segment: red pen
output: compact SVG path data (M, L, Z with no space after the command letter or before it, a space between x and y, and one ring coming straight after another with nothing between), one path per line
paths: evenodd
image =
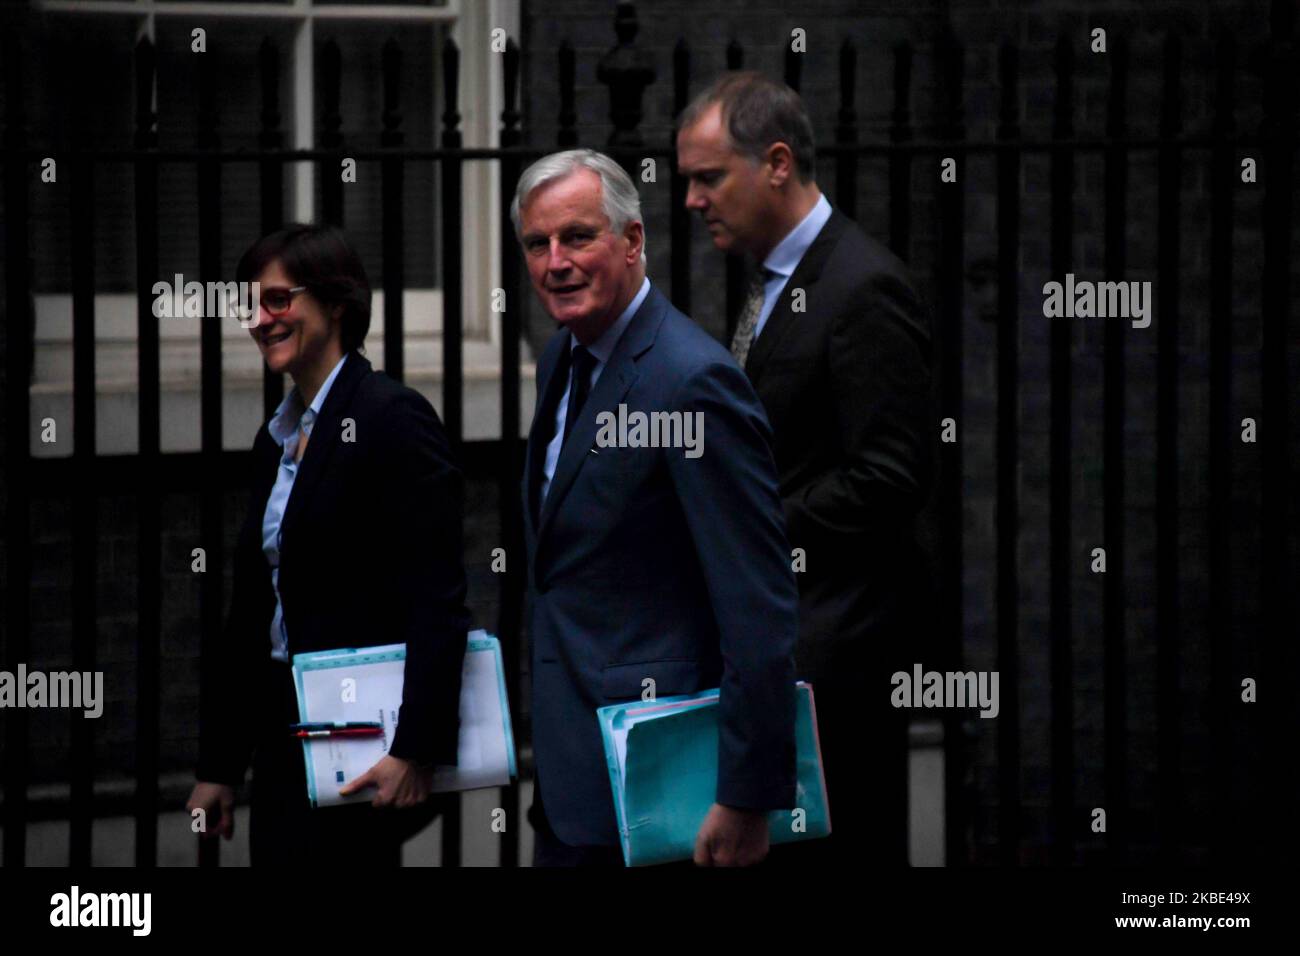
M345 728L322 730L298 730L291 735L297 738L322 738L345 737L367 737L382 736L384 732L382 727L367 727L363 728Z

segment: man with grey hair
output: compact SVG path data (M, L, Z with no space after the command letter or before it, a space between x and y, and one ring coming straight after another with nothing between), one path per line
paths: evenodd
M519 180L510 211L518 240L522 238L520 214L521 197L527 196L543 184L581 168L589 168L601 177L601 208L610 223L611 232L620 233L633 221L642 223L639 196L633 183L621 166L604 154L588 149L575 149L547 155L527 168ZM640 260L643 265L647 262L643 234Z
M643 228L635 186L614 160L592 150L572 150L545 157L523 172L511 211L537 298L560 326L537 364L538 398L526 456L523 492L532 612L533 742L537 776L530 818L536 833L534 865L622 865L620 841L596 709L606 704L720 688L716 801L699 824L693 859L698 865L748 865L764 859L769 847L768 813L795 805L793 646L797 627L797 591L783 528L768 424L753 389L728 352L670 304L645 276ZM598 415L677 414L701 420L708 444L696 456L681 447L598 441Z
M924 594L913 523L929 489L933 416L929 321L904 264L829 204L816 185L813 127L798 93L755 72L727 73L696 97L679 118L678 169L688 180L686 206L701 213L717 249L744 253L755 267L730 347L755 387L773 427L782 501L790 543L806 556L800 586L800 632L796 655L798 676L812 682L833 827L829 839L789 849L789 857L829 864L907 863L906 721L889 705L891 672L917 652L903 634L915 634L922 603L907 596Z

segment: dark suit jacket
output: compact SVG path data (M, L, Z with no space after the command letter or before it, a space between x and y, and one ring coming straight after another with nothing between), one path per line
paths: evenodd
M530 487L540 479L545 445L553 435L556 406L567 382L569 332L555 334L538 364L538 408L531 432L523 487L532 603L533 735L536 766L547 817L559 839L572 845L618 845L610 782L594 709L641 696L645 677L653 679L657 698L721 686L717 802L747 809L794 807L793 650L797 626L797 591L782 523L768 423L747 379L724 349L652 288L619 341L564 445L540 517L532 514ZM631 411L703 411L703 455L688 460L680 448L596 447L598 411L616 411L621 402Z
M928 316L902 262L835 210L791 276L749 355L746 369L771 422L790 547L806 550L807 570L796 575L800 589L799 676L814 680L849 659L882 663L883 639L897 645L896 629L919 574L913 526L931 480L932 441L938 427L931 392L931 337ZM803 289L805 312L793 312L795 289Z
M466 583L461 560L463 484L436 412L422 395L373 370L367 358L350 352L325 399L311 435L283 517L279 584L290 657L304 651L405 642L407 647L403 699L390 754L420 763L456 763L460 684L469 618L464 606ZM253 448L250 504L235 550L232 607L215 660L205 659L198 779L235 785L243 780L257 731L248 692L251 682L266 669L275 601L270 568L261 546L263 515L283 451L269 434L267 423L258 431ZM352 441L345 441L346 418L352 420Z

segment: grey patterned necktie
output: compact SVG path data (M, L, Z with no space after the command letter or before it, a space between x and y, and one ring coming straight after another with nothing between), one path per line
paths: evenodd
M760 266L755 272L751 279L730 348L731 353L741 368L745 368L747 357L753 342L756 326L764 301L764 289L765 283L770 274L768 270Z

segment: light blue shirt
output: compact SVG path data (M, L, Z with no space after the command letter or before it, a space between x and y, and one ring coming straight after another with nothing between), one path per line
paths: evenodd
M283 449L277 477L268 499L262 522L262 548L271 567L271 580L276 599L275 610L270 630L272 658L288 663L287 637L278 582L281 524L300 465L295 459L298 445L300 424L308 438L332 384L347 358L346 354L335 366L320 388L309 408L303 409L301 396L296 385L280 404L268 426L269 434Z
M764 285L764 302L755 326L755 339L760 335L781 293L806 252L831 216L831 206L823 194L802 221L769 253L762 265L770 274Z
M635 296L620 316L587 350L597 361L592 371L590 384L593 389L624 331L648 294L651 285L647 277ZM572 386L574 365L571 360L569 382L559 400L556 413L554 434L546 449L544 468L539 504L544 503L560 453L563 440L569 393ZM570 354L580 344L571 332L569 342Z

